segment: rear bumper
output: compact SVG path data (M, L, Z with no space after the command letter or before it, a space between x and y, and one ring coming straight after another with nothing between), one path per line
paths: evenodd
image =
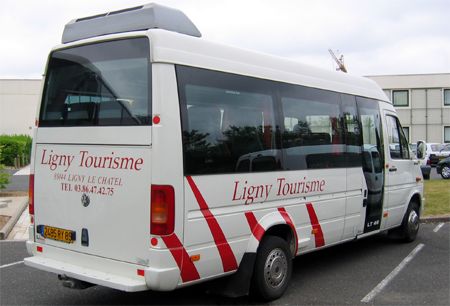
M148 290L144 277L140 280L125 276L103 272L98 270L91 269L70 264L65 262L38 256L26 258L24 259L25 264L31 267L50 272L70 277L91 283L100 285L124 291L130 292Z
M178 267L168 268L157 268L133 264L81 253L75 252L37 243L31 241L27 241L27 250L35 256L29 257L24 259L25 264L31 267L95 284L128 292L144 291L149 289L163 291L172 290L176 288L180 279L180 275ZM138 270L144 270L144 276L138 274ZM38 246L43 248L41 253L36 251Z

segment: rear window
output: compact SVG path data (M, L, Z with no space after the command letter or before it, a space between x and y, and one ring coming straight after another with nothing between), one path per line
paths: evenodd
M443 145L439 144L435 144L437 145L431 145L431 150L434 151L440 151L443 147Z
M151 124L151 76L149 54L149 42L147 38L134 38L91 44L51 52L40 113L39 126L49 127L54 126L98 126L147 125Z

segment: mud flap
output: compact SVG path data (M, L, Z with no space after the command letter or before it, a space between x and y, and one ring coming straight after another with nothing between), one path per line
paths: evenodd
M221 295L232 298L248 295L249 293L251 280L252 278L254 266L256 258L256 253L245 253L241 261L237 272L230 276L223 278L218 279L210 283L208 287L208 293L211 293Z

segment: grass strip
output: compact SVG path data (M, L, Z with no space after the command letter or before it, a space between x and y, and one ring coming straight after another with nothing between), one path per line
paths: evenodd
M424 216L433 216L450 214L450 180L443 180L427 180L424 182L425 196L426 201L425 204Z

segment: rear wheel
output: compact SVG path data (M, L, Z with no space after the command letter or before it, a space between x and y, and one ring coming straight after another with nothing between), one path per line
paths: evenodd
M450 177L450 165L445 164L445 166L444 164L441 170L441 175L443 179L449 179Z
M282 296L288 286L292 271L292 257L290 252L288 243L282 238L275 236L265 236L262 240L257 254L252 281L251 294L258 299L266 301L274 300Z

